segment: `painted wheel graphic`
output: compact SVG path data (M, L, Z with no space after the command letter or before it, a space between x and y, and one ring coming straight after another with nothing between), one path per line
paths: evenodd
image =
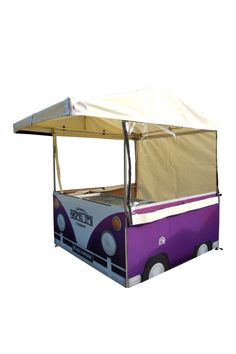
M194 257L197 257L205 253L206 253L212 249L212 243L209 241L206 242L201 244L195 247L194 253Z
M197 256L199 256L207 252L208 252L208 246L206 244L202 244L198 249L197 254Z
M65 230L66 224L64 217L62 214L58 214L57 219L57 224L60 231L63 232Z
M165 270L165 268L163 264L158 262L159 263L154 264L150 270L149 275L149 279L164 272Z
M160 255L152 257L146 263L143 275L143 281L154 277L155 276L160 274L169 269L169 263L167 257L164 255Z

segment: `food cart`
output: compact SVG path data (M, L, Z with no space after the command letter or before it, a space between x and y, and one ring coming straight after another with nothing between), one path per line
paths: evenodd
M53 195L54 219L54 243L124 286L129 287L151 278L171 268L218 247L219 231L219 196L217 166L217 127L215 122L197 113L182 101L168 92L153 87L125 94L83 99L69 98L22 120L14 124L14 133L47 135L52 137L53 149L54 190ZM124 143L124 181L122 185L104 186L89 186L85 188L65 190L62 185L57 144L57 136L110 139L121 139ZM133 140L135 148L135 160L131 158L130 145ZM131 180L131 175L135 175L135 182Z

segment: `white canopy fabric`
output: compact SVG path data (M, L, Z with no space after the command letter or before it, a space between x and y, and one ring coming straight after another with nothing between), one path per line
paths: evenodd
M130 139L136 140L135 160L136 176L136 197L144 200L161 201L183 197L214 192L218 191L217 172L217 123L197 113L176 97L165 90L153 88L148 88L130 93L85 99L69 98L14 124L14 133L24 133L53 135L55 160L60 187L60 171L57 153L56 136L66 136L120 139L125 139L121 121L127 121L128 135Z
M122 126L121 122L124 121L136 122L141 124L135 124L130 129L130 138L140 139L143 134L157 132L157 126L158 124L161 132L165 128L187 128L205 130L217 130L217 125L215 121L201 115L193 110L181 100L168 92L168 91L155 88L148 88L124 94L96 97L85 99L69 98L22 120L14 124L14 133L26 133L71 136L81 136L119 139L123 138Z

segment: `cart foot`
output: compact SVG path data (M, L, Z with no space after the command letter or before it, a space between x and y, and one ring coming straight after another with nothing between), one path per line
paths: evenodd
M215 249L215 250L219 250L223 251L223 248L219 247L218 247L216 248Z
M56 244L53 245L56 247L58 247L58 245Z

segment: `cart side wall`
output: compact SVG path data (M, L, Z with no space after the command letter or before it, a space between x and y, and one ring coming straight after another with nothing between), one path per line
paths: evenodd
M121 284L125 286L125 278L126 274L125 263L125 216L124 211L121 207L107 205L85 200L81 198L64 195L55 191L53 194L54 204L54 240L56 244L74 255ZM101 239L104 232L110 235L104 242L108 242L107 247L115 247L115 251L114 255L107 255L104 250Z
M163 255L167 259L169 267L167 268L172 268L182 263L187 261L196 256L195 252L198 246L204 243L208 243L209 249L218 247L219 229L219 203L199 209L168 217L149 223L128 227L128 275L130 287L146 279L145 275L149 263L151 259L156 256Z

